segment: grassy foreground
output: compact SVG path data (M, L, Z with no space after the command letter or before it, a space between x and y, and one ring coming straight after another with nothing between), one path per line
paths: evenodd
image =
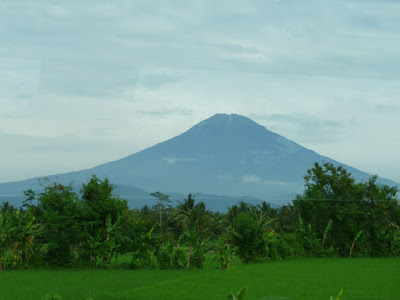
M327 299L338 294L341 288L345 289L343 299L400 299L400 258L385 258L349 259L341 258L339 259L307 259L273 262L263 264L247 265L236 264L226 271L216 270L214 262L209 262L204 270L180 271L176 270L170 271L143 270L139 271L117 270L73 270L51 271L22 271L0 272L0 299L44 299L46 294L55 292L62 296L62 300L75 299L91 299L95 300L118 299L227 299L227 294L232 291L237 292L245 285L249 286L246 299Z

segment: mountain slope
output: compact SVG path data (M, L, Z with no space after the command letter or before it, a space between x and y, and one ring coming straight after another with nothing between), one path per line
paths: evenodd
M340 163L301 146L277 134L270 131L246 117L238 115L218 114L199 123L187 131L180 135L139 152L118 160L89 169L71 173L50 176L51 181L57 176L57 180L63 183L73 182L79 185L84 182L94 173L102 178L107 177L115 184L127 187L136 187L148 191L161 191L165 193L181 193L198 192L236 197L244 196L255 197L277 203L290 201L295 193L301 193L303 189L303 177L308 169L312 167L314 162L329 162L339 166ZM17 194L24 189L37 186L37 178L21 182L0 184L0 194ZM352 173L357 180L367 180L371 175L351 167L344 165L346 169ZM392 181L381 179L381 182L391 185L398 185Z

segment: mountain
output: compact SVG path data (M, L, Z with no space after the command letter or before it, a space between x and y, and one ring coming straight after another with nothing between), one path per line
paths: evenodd
M101 178L106 177L120 189L121 196L139 198L149 197L148 191L160 191L167 194L176 193L183 195L189 193L199 193L230 197L251 197L268 201L272 203L283 203L291 201L295 194L303 191L304 182L303 177L316 161L321 163L326 162L344 166L358 180L367 180L371 175L319 154L268 130L245 116L218 114L199 123L182 134L124 158L81 171L48 176L50 180L66 183L73 182L78 186L85 182L94 174ZM38 178L34 178L23 181L0 184L0 195L20 195L22 191L30 188L39 189ZM379 179L382 184L399 185L391 180ZM203 198L210 199L211 195Z

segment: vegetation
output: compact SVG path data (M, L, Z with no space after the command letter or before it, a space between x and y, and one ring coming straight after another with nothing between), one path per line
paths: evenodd
M392 256L399 255L399 226L400 216L399 203L396 197L397 191L395 187L382 186L377 184L377 177L373 176L370 180L364 183L356 183L343 167L336 168L328 163L323 167L316 164L305 177L305 191L302 196L298 196L293 202L294 208L303 219L304 223L311 227L316 238L322 240L320 251L333 251L334 255L347 256L355 255L360 256ZM330 223L329 233L325 234L326 225ZM329 245L330 249L322 249L324 243Z
M0 282L21 282L21 286L10 285L0 290L0 299L27 299L26 295L32 295L31 299L139 299L154 298L183 299L210 298L251 299L266 297L291 297L305 299L327 299L331 295L337 295L337 299L347 298L356 299L397 298L399 292L397 271L400 259L375 259L371 257L400 257L400 206L397 197L397 189L378 184L376 175L365 182L357 183L345 169L328 164L321 165L317 163L306 173L304 193L296 197L291 203L275 209L265 202L257 205L242 203L231 206L226 214L210 212L202 202L197 203L191 193L175 207L169 205L169 196L158 192L151 194L159 200L154 207L145 206L141 209L129 209L126 201L113 194L113 186L107 179L102 180L94 176L75 193L71 184L66 186L58 183L46 183L42 192L37 194L32 190L25 191L26 200L21 208L12 207L7 201L0 206L0 271L15 270L15 272L0 272ZM167 271L155 273L150 269L162 269ZM288 258L303 258L285 263ZM108 273L96 269L111 269ZM34 272L20 271L35 268ZM245 286L239 293L231 293ZM59 282L70 282L67 286ZM182 272L189 268L192 272ZM306 258L322 258L310 260Z
M26 199L23 206L18 209L4 202L0 208L0 270L65 267L115 268L140 269L190 269L203 267L206 253L211 250L219 262L219 269L224 270L229 269L231 257L235 255L245 263L251 263L301 257L359 257L400 256L400 208L396 188L378 184L376 175L365 182L357 183L345 169L328 164L321 165L317 163L306 173L304 194L297 196L293 203L274 210L266 201L259 205L250 205L243 202L230 207L226 214L210 212L202 202L197 203L191 194L174 208L169 203L169 197L159 192L151 194L159 200L156 206L130 210L126 201L113 194L113 187L107 179L101 180L95 176L82 186L79 196L71 185L65 186L58 183L47 183L43 192L37 195L31 190L25 191ZM118 263L118 257L129 253L131 260Z
M244 286L237 294L231 293L228 295L228 299L231 300L241 300L245 299L247 292L247 286Z
M339 258L299 259L287 261L277 261L255 264L242 264L238 259L234 258L229 269L222 271L218 268L218 262L212 260L213 254L207 254L204 269L187 271L181 270L165 270L161 271L147 270L45 270L0 272L0 299L27 300L45 300L47 295L59 295L64 300L120 300L143 299L169 299L174 300L185 299L227 299L227 295L232 292L237 293L242 287L247 286L248 290L245 300L266 299L309 300L320 299L324 300L337 299L340 289L344 290L342 299L362 300L381 299L398 299L400 292L399 278L400 258Z

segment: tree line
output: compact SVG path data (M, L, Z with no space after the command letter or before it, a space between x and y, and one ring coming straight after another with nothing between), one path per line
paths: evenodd
M245 263L263 262L271 260L306 257L400 256L400 208L397 196L398 188L377 183L377 176L372 176L368 181L359 183L342 167L336 167L328 163L321 165L317 163L307 171L303 194L298 196L290 203L275 209L265 202L255 205L242 202L231 206L226 213L211 212L203 202L196 202L192 193L173 207L168 195L158 192L150 194L158 200L155 206L145 206L140 209L129 209L127 201L113 194L113 186L108 179L102 180L93 175L91 179L81 187L80 194L74 192L72 185L64 185L57 183L47 183L41 193L37 194L32 190L24 191L26 198L22 207L16 208L5 201L0 207L0 270L31 268L76 267L115 267L132 269L147 268L167 269L172 268L202 268L206 253L212 253L222 270L228 268L232 256L236 255ZM130 258L121 260L121 256Z

